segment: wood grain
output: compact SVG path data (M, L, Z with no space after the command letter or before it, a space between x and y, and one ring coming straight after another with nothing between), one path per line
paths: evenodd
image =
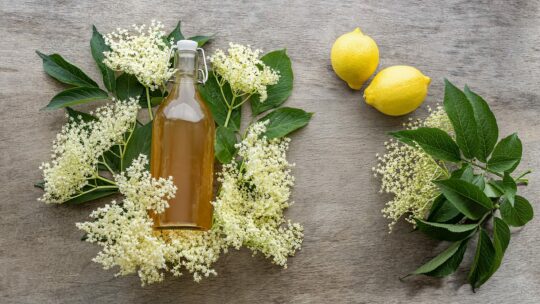
M333 74L329 60L329 50L336 37L358 26L379 43L381 58L379 69L396 64L414 65L433 79L426 104L410 117L426 116L426 106L442 101L444 76L462 87L466 83L489 101L499 121L502 136L518 130L524 144L524 159L520 168L536 170L530 177L533 183L523 192L539 211L540 125L540 1L380 1L314 1L280 0L254 1L49 1L16 1L0 0L0 123L0 201L0 303L421 303L540 303L540 224L537 218L523 229L514 231L503 265L490 281L475 294L464 284L466 273L464 267L448 279L411 278L402 283L398 278L440 251L443 245L430 241L401 224L389 235L380 211L387 198L378 195L378 182L370 175L375 153L382 152L386 133L399 127L408 117L395 118L385 117L363 103L361 92L351 90ZM35 200L42 193L31 185L40 178L39 164L48 159L51 142L63 122L62 111L48 112L39 111L62 86L44 74L35 49L47 53L58 52L87 71L93 79L101 79L88 49L92 23L104 32L136 23L147 23L153 18L161 20L171 29L180 18L186 34L216 33L216 38L209 48L225 47L229 41L251 44L267 51L285 47L292 58L295 75L295 90L287 103L316 113L310 125L294 135L289 159L296 163L295 204L286 215L305 226L304 248L283 270L243 250L225 255L216 266L220 276L196 284L188 277L167 279L164 283L142 288L135 276L115 278L113 271L105 271L91 261L98 247L79 241L81 234L73 224L84 220L100 202L83 207L47 206Z

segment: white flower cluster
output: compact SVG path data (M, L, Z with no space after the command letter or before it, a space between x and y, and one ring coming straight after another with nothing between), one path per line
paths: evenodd
M433 201L440 193L432 181L441 177L447 177L449 173L444 164L434 159L419 148L403 144L391 138L390 142L385 142L386 153L382 156L377 155L378 163L373 169L375 177L381 178L381 193L388 193L394 196L382 211L385 217L391 220L389 226L390 232L398 219L405 215L408 222L414 224L414 218L423 218L429 210ZM414 129L420 127L427 127L438 128L452 134L453 128L443 108L439 107L434 111L429 108L430 114L425 120L414 120L404 125L408 129Z
M175 69L171 67L170 60L170 49L166 39L163 23L152 21L148 28L144 25L139 26L133 25L136 34L131 34L128 30L119 28L114 32L104 35L105 43L110 47L111 51L104 52L105 57L104 62L107 66L114 70L121 71L135 76L141 84L153 90L165 84L168 79L175 73Z
M154 179L143 169L147 161L142 155L127 171L127 175L116 176L120 192L126 196L122 203L114 202L93 212L91 216L95 221L76 224L87 233L87 241L101 245L103 248L94 260L108 269L115 266L120 268L118 276L137 272L143 284L161 281L166 270L179 277L185 271L192 273L194 280L198 282L204 277L218 274L212 267L222 252L227 252L229 247L239 248L244 245L255 252L260 252L277 264L286 267L287 257L294 254L301 246L303 235L301 226L284 220L283 212L289 205L290 189L293 184L293 178L290 174L291 165L285 160L289 140L268 140L261 136L265 130L265 123L256 123L250 129L245 139L238 145L239 155L243 160L239 170L236 163L224 166L220 179L222 186L214 205L214 223L212 229L204 232L177 230L168 230L156 231L152 229L153 222L148 212L162 210L166 207L166 199L170 198L176 189L170 179Z
M214 73L218 75L224 80L230 84L234 96L251 95L256 93L260 95L260 102L266 100L267 96L267 86L276 84L279 80L279 74L275 71L266 65L260 60L259 56L262 51L257 49L253 50L248 46L238 44L230 43L229 48L226 55L221 49L216 50L213 55L209 58L212 64Z
M99 108L95 112L96 120L84 122L81 117L71 118L69 122L62 127L62 131L58 134L53 144L52 157L51 162L43 163L40 167L43 171L45 193L39 200L48 203L62 203L79 194L83 188L88 185L88 180L97 177L97 165L101 156L114 145L122 143L124 134L129 130L133 128L139 108L138 102L135 98L127 101L117 101Z
M157 282L163 279L163 270L167 269L165 254L167 247L163 240L153 233L153 222L148 214L149 210L162 210L167 206L167 200L174 197L176 190L171 178L167 179L153 179L144 167L149 163L146 156L141 154L124 173L115 177L121 193L125 195L125 199L120 203L113 201L105 206L91 213L92 222L77 223L77 227L86 232L86 240L104 247L92 261L102 264L106 270L116 266L120 269L117 275L125 275L137 272L143 284Z
M224 167L220 179L222 184L219 195L214 203L215 209L215 223L220 227L227 242L237 249L242 246L246 246L255 252L261 252L267 257L272 258L274 263L285 267L287 258L300 248L303 236L301 225L285 222L282 211L290 205L289 200L294 179L290 172L291 165L286 161L286 152L288 148L289 139L280 140L276 139L268 140L262 135L266 129L266 123L259 122L253 125L249 130L246 137L238 146L238 154L242 159L240 167L234 162Z

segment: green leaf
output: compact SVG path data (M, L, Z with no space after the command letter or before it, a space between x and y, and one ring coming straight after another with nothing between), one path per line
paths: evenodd
M413 146L417 144L428 154L438 159L453 162L458 162L461 160L459 147L447 133L437 128L427 128L424 127L412 130L405 130L389 133L394 137L404 143Z
M493 236L493 243L495 251L495 258L494 263L492 269L492 274L496 272L500 266L506 250L509 244L511 235L510 230L507 224L500 218L494 217Z
M504 193L504 198L508 200L511 205L514 206L516 193L517 193L517 187L516 183L512 177L510 176L508 172L505 172L503 178L502 184Z
M237 149L234 145L237 143L237 139L236 135L234 131L228 128L220 126L216 129L215 148L215 157L223 164L227 164L232 160L236 153Z
M127 100L130 98L138 98L142 93L145 87L141 84L139 82L135 76L125 73L121 74L116 81L116 95L119 100Z
M522 144L519 138L516 133L504 138L496 145L491 157L488 161L487 165L488 169L497 172L513 172L518 165L521 159L522 155Z
M209 73L208 81L203 86L202 84L198 86L199 93L209 108L216 123L220 126L224 126L227 116L228 108L224 100L217 80L213 73ZM227 127L235 131L238 131L240 127L241 113L240 108L233 110L229 123ZM232 99L232 93L229 85L226 82L222 90L229 103Z
M474 171L471 165L467 164L464 164L462 168L463 169L460 177L458 177L462 180L472 183L474 179Z
M445 223L454 223L460 220L463 216L456 207L451 203L441 194L434 201L430 210L429 215L427 219L428 222Z
M477 220L493 208L493 202L486 196L482 190L473 184L463 180L451 178L453 179L433 181L439 188L447 199L463 214L470 219Z
M60 55L56 54L46 55L38 51L35 52L42 58L43 63L43 67L46 73L52 77L63 83L72 85L80 87L98 87L98 85L79 68L65 60Z
M78 205L87 202L92 201L109 196L113 195L118 193L118 190L114 189L96 189L87 193L72 199L65 202L67 204L74 205Z
M189 38L188 39L188 40L192 40L197 42L198 43L198 47L202 47L203 46L207 43L212 39L213 39L214 35L206 35L208 36L203 35L199 35L197 36L193 36Z
M279 138L283 137L298 129L303 127L308 124L312 116L312 113L305 112L304 110L295 108L283 107L284 108L279 108L271 112L258 121L265 121L270 120L266 127L266 131L264 134L268 139Z
M74 119L75 121L79 121L88 122L97 120L98 119L94 116L90 114L78 111L75 110L69 107L64 108L66 109L68 116Z
M496 198L500 197L503 193L498 188L498 187L493 185L491 181L485 184L484 193L490 198Z
M485 163L492 151L496 143L497 143L499 131L496 119L489 106L482 97L473 92L466 86L464 92L472 106L477 126L478 142L478 148L475 156L481 161Z
M444 251L411 273L415 275L422 274L430 276L439 277L443 277L455 272L462 260L468 244L468 238L454 243Z
M462 240L468 237L479 226L476 224L451 224L437 223L424 221L420 219L415 219L416 224L418 229L430 237L435 239L447 241L457 241Z
M524 225L530 221L533 217L534 213L533 209L528 200L516 194L515 199L514 207L507 199L504 199L500 206L500 211L502 219L510 226L519 227Z
M53 97L49 104L43 109L47 110L51 110L87 103L93 101L99 100L103 100L108 98L108 93L96 87L75 87L63 91Z
M184 40L185 39L181 31L181 21L178 21L177 25L176 26L172 32L167 36L167 40L169 43L172 39L172 44L174 44L180 40Z
M472 181L470 182L479 188L479 189L484 190L486 185L485 178L481 175L474 175Z
M473 108L471 104L463 92L456 87L445 78L444 108L453 126L456 136L457 144L466 158L472 158L477 154L478 146L479 148L477 129Z
M260 103L260 96L258 95L253 96L250 101L253 114L255 116L268 110L278 107L284 103L292 93L293 85L293 72L290 59L286 53L285 49L281 50L277 50L266 54L260 59L269 67L279 72L280 77L278 83L267 87L267 93L268 95L266 100Z
M479 287L488 280L492 273L491 272L496 256L495 249L487 233L484 229L481 229L478 240L475 257L468 277L469 282L472 286L473 290Z
M160 105L168 94L169 93L165 91L163 94L158 88L157 90L151 91L149 93L151 102L151 106L154 107ZM146 93L144 89L143 91L139 98L139 105L143 108L148 108Z
M35 187L39 188L44 189L45 182L42 180L40 181L39 181L35 183L34 182L34 187Z
M133 161L138 158L141 153L147 156L150 161L151 154L152 122L150 122L145 125L140 127L135 128L128 143L127 143L123 161L123 168L121 168L122 171L129 167Z
M103 82L106 88L110 92L115 92L116 83L115 74L113 70L106 66L103 62L105 56L103 52L110 51L110 47L106 44L104 39L95 26L93 26L93 32L92 37L90 43L92 55L98 66L101 72L103 78Z

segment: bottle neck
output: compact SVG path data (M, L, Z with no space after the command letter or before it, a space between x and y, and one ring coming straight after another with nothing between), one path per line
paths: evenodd
M198 62L197 61L198 56L196 51L192 51L183 50L176 53L176 67L177 71L175 77L176 78L175 82L188 81L192 82L196 79Z

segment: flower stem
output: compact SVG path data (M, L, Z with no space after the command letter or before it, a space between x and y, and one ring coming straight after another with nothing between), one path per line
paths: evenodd
M227 115L224 125L224 127L227 127L232 113L232 107L231 109L229 106Z
M235 109L243 105L252 95L251 93L250 95L249 95L238 104L233 107L233 109Z
M105 178L97 174L94 177L97 179L101 180L108 183L112 185L116 185L116 183L112 180Z
M116 186L98 186L86 191L84 191L76 195L69 198L68 200L70 200L81 196L97 190L104 189L118 189L118 187Z
M150 120L153 120L153 114L152 109L150 96L149 89L150 88L146 87L146 94L147 100L147 104Z

